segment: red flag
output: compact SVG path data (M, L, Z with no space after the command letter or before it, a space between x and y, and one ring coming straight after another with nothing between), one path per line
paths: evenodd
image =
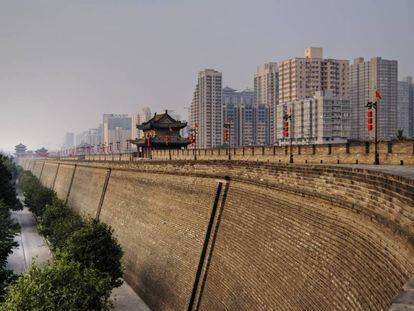
M380 91L381 90L376 90L375 92L375 96L376 100L381 99L382 99L382 97Z
M150 147L150 139L148 136L147 141L147 147Z

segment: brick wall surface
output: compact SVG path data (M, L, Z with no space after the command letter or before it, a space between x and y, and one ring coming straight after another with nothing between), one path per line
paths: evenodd
M347 209L335 208L330 204L318 199L309 200L297 195L244 183L232 182L223 212L199 310L357 310L380 309L388 307L391 299L398 293L403 283L414 270L414 261L409 250L400 251L401 240L396 240L392 234L377 224L369 221L361 221L361 216Z
M72 186L68 200L69 206L81 215L85 217L95 217L102 193L102 189L104 184L106 175L107 173L105 169L99 168L94 168L81 166L77 166L74 176Z
M54 190L56 191L57 195L61 200L65 200L67 196L69 189L72 176L74 169L74 165L68 165L63 163L59 166L59 170L56 177L55 185Z
M215 188L215 181L211 179L146 173L140 173L129 171L112 170L111 176L101 213L100 219L112 226L125 251L124 260L126 271L126 279L153 310L182 310L186 308L192 288L207 224Z
M316 165L292 165L239 161L180 161L98 162L62 161L56 181L56 190L71 174L65 170L74 164L78 164L68 203L82 215L96 214L108 167L112 169L100 216L101 220L112 226L125 251L124 261L127 280L153 310L186 310L191 293L217 186L217 178L229 177L228 189L221 195L218 215L214 223L197 291L195 306L202 310L379 310L388 308L393 298L414 272L414 180L362 168ZM270 152L259 148L247 150L253 154Z
M45 162L42 173L41 178L41 182L45 187L52 188L53 186L54 179L56 175L57 167L58 169L58 164L56 163Z
M35 176L39 178L42 171L43 166L44 162L45 161L38 160L40 161L34 161L33 164L32 172Z

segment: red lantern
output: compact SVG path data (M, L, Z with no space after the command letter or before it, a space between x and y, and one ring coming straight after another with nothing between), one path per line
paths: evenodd
M169 137L167 136L165 136L165 143L168 147L169 141Z
M289 121L284 121L284 137L289 137Z
M372 131L373 129L373 112L370 108L370 110L368 110L367 115L367 121L368 131Z
M228 142L229 138L229 132L228 128L224 128L224 141L227 142Z

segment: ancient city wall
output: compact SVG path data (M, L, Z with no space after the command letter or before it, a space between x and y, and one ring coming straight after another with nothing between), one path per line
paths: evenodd
M275 146L273 147L251 147L224 149L208 149L164 150L152 150L150 155L153 159L166 160L170 159L175 160L225 160L230 157L232 160L255 161L265 161L281 163L289 163L290 159L290 146ZM339 144L311 145L293 146L292 150L294 163L303 164L307 163L314 164L374 164L374 143L349 143L347 144ZM405 140L407 141L379 142L379 156L381 164L399 164L414 165L414 145L412 140ZM100 156L91 156L91 158L98 159Z
M61 198L68 196L68 204L83 216L99 216L101 220L112 226L125 251L124 260L127 280L153 310L186 310L189 304L201 310L374 310L387 309L405 282L414 274L414 180L365 169L340 166L292 165L238 161L179 161L99 162L61 161L57 171L58 162L39 160L35 163L22 164L36 173L43 168L41 181L48 186L55 177L55 189Z

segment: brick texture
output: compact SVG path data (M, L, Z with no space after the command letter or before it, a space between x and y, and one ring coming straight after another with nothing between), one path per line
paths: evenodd
M71 177L70 168L78 164L69 199L70 206L84 216L96 214L107 168L111 167L112 171L100 216L101 220L111 225L125 251L124 260L126 279L153 310L182 310L187 308L213 203L218 178L230 177L227 196L221 196L219 215L214 228L200 283L197 288L197 303L200 310L385 310L414 272L414 180L367 169L322 165L290 165L249 161L182 161L98 162L62 161L56 181L56 189L62 194ZM268 152L273 152L273 148L248 148L236 152L252 157ZM38 171L39 164L29 165L30 169Z
M79 166L76 169L68 201L69 206L81 215L87 218L96 216L97 210L99 204L106 175L106 170L101 168L95 168Z
M59 199L65 200L69 191L70 183L74 168L74 165L61 164L57 175L56 178L54 191L55 190Z
M43 170L40 182L46 187L51 188L53 187L53 183L56 173L58 166L58 164L56 163L52 163L46 162L43 168Z
M153 310L182 310L186 308L192 288L207 225L215 188L215 181L207 178L200 178L176 176L117 170L113 169L101 213L101 220L111 225L125 252L124 261L126 272L126 279Z

